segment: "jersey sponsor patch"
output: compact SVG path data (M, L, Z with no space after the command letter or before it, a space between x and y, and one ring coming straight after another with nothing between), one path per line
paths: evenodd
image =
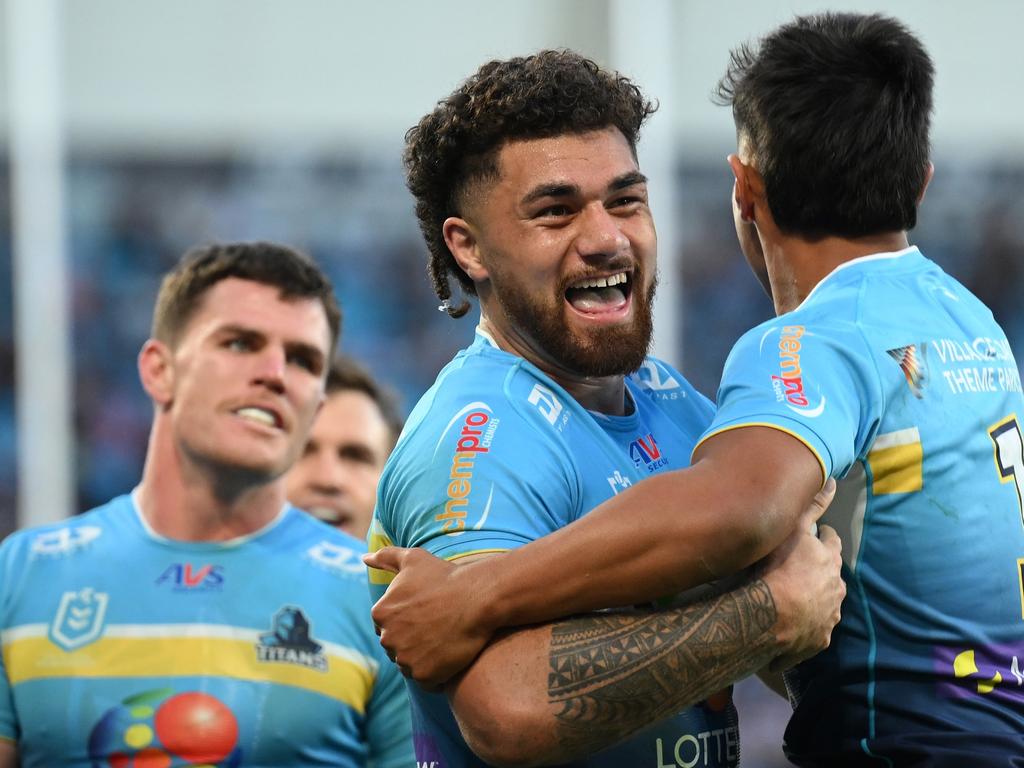
M629 454L635 465L639 469L646 467L648 471L653 472L662 467L667 466L668 460L662 453L652 433L633 439L629 446Z
M485 402L473 402L461 409L449 422L438 441L438 447L454 426L458 436L452 456L447 488L447 498L443 510L434 516L434 521L442 524L443 533L458 533L465 530L470 496L473 489L473 478L476 462L488 453L500 421ZM490 507L490 497L481 521L485 519Z
M95 526L81 525L79 526L70 526L39 534L32 539L31 546L31 558L65 556L83 550L102 535L102 528Z
M941 379L937 376L936 381L945 380L950 392L957 395L968 394L1022 391L1020 375L1009 344L1006 340L984 336L971 339L955 339L949 338L935 339L929 342L933 352L936 365L941 371Z
M648 359L643 363L639 369L632 377L634 381L652 397L659 400L680 400L687 398L687 393L678 380L668 371L658 366L655 361Z
M923 399L923 391L928 383L927 352L927 342L923 342L887 350L887 354L896 361L904 375L908 385L914 396L919 399Z
M779 373L771 375L772 385L778 402L784 401L791 410L805 417L816 418L824 412L826 399L823 394L818 403L812 404L807 395L805 387L804 374L801 364L802 337L806 334L805 326L800 325L782 327L778 345L779 357Z
M92 587L86 587L78 591L68 591L63 593L55 616L49 630L49 636L52 642L66 651L71 651L93 642L101 636L104 626L109 597L107 593L95 591Z
M238 745L239 727L237 715L218 698L206 692L188 691L177 693L171 687L143 691L127 697L118 704L106 710L90 731L88 742L89 757L93 765L132 766L170 766L180 764L174 759L187 761L188 765L209 765L238 766L242 764L243 751Z
M314 640L311 635L311 625L300 608L293 606L285 606L274 615L271 631L261 634L256 647L257 657L260 662L293 664L323 672L327 671L327 660L322 651L322 645Z
M342 575L353 576L361 576L365 574L366 568L361 559L361 553L355 550L329 541L323 540L306 551L306 558L329 570Z
M201 592L215 590L219 590L223 587L225 579L223 566L211 564L175 563L166 567L154 582L158 586L166 586L176 592Z
M1019 706L1024 700L1024 672L1021 668L1021 663L1024 658L1024 642L1013 645L988 645L971 648L959 648L939 647L935 649L935 670L940 680L939 689L943 696L951 698L985 697L1004 701Z

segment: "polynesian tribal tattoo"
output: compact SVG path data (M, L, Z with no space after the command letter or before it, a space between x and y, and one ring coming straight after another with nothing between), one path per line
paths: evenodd
M757 579L735 590L686 606L664 611L636 611L595 614L571 618L553 625L549 656L548 695L555 716L560 744L567 755L584 754L614 744L645 726L665 718L725 688L734 681L766 666L778 651L770 631L778 614L770 591L763 580Z

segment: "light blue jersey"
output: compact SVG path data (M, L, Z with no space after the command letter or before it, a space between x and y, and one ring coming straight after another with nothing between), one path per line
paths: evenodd
M479 333L475 343L455 357L415 408L382 476L371 542L373 550L389 543L425 549L448 560L475 554L510 550L564 527L615 494L654 473L686 466L696 439L709 423L714 407L675 370L651 358L626 383L635 410L628 416L606 416L584 410L566 391L524 359L502 351ZM724 692L579 765L598 766L734 766L738 761L738 731L730 690ZM410 686L418 764L442 768L482 765L463 742L445 697ZM378 599L386 589L387 574L371 572L371 587Z
M1008 765L1006 755L1024 755L1024 461L1021 434L1024 407L1018 370L1005 337L986 307L915 248L848 261L825 278L797 309L759 326L739 340L726 364L715 420L707 435L747 425L767 425L795 435L819 458L824 476L844 478L825 520L841 534L848 594L830 649L797 669L788 679L797 707L786 736L787 752L802 765Z
M64 523L15 533L0 546L0 611L3 669L0 678L0 737L18 741L22 768L162 766L382 766L407 768L413 764L407 699L400 676L382 653L370 621L361 543L290 507L258 533L228 542L185 543L164 539L147 528L130 496L122 496L102 507Z

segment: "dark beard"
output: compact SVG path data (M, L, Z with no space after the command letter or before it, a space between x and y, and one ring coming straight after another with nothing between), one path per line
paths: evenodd
M642 276L636 272L632 298L634 305L635 319L631 326L608 328L582 338L570 331L565 321L561 304L564 299L564 292L557 294L555 306L542 305L515 284L507 284L497 296L498 302L511 324L523 329L537 344L561 366L587 377L601 377L631 374L640 368L650 348L653 332L652 307L657 285L656 277L645 296L637 286L643 282Z

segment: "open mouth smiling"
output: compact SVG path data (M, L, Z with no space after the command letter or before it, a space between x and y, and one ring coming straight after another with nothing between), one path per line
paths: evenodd
M632 291L633 277L631 272L621 271L605 276L584 278L573 282L565 291L564 295L567 302L579 312L592 315L623 310L628 306Z
M283 429L283 421L280 415L274 410L257 406L245 406L234 411L235 415L253 423L276 429Z

